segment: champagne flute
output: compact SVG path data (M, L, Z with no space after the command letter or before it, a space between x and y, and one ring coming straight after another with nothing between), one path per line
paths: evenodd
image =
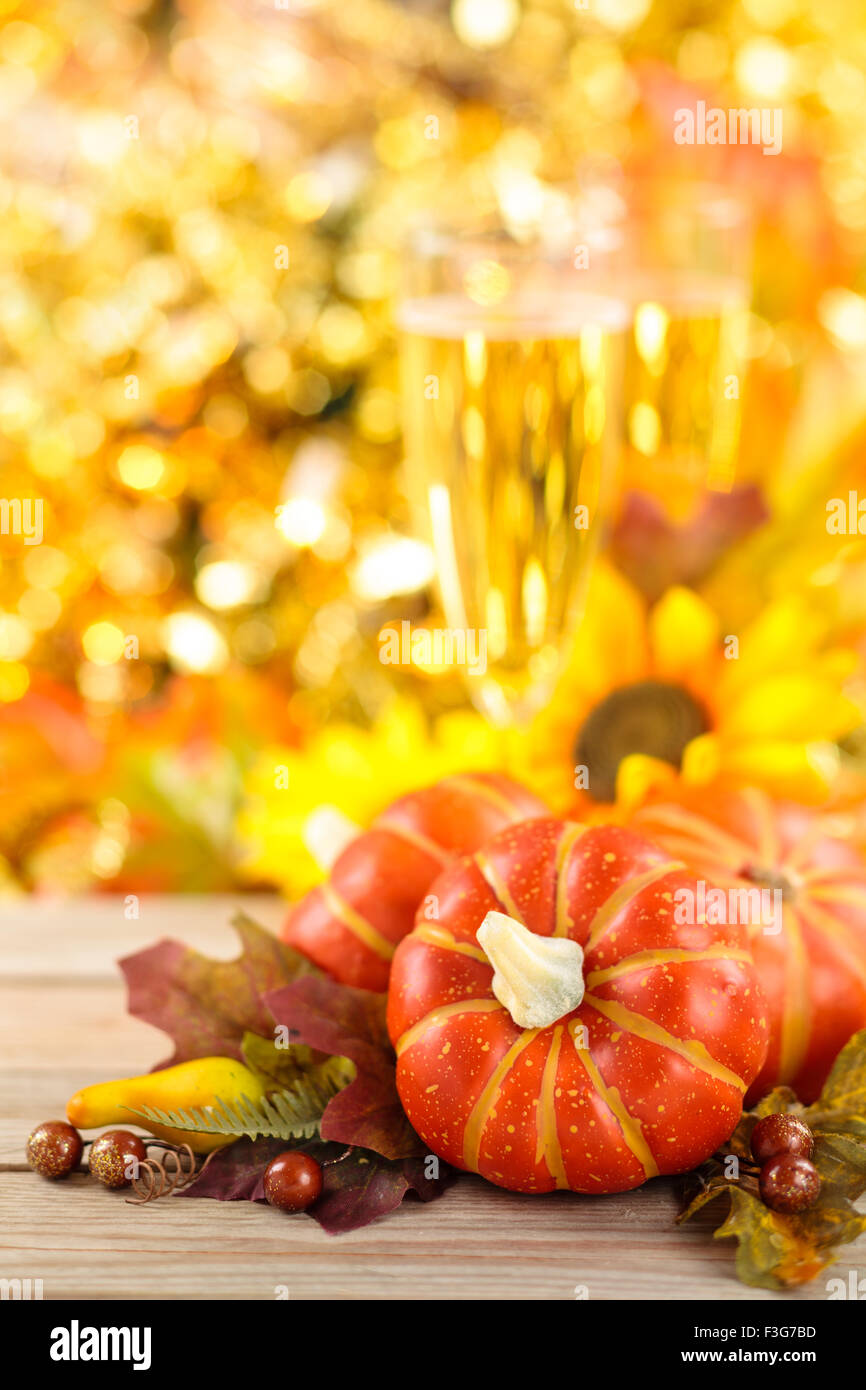
M619 386L627 322L625 303L596 285L571 211L560 206L531 237L518 240L496 227L462 231L430 225L420 231L407 258L406 288L398 312L408 492L417 521L433 547L445 620L477 659L464 665L469 691L477 707L500 726L524 722L544 703L556 679L566 642L579 618L614 468Z
M713 185L649 178L634 182L622 205L625 268L621 287L632 307L624 370L624 438L620 503L625 524L635 516L635 499L675 525L689 522L714 494L730 494L736 483L744 381L739 345L749 302L749 229L746 209L734 192Z

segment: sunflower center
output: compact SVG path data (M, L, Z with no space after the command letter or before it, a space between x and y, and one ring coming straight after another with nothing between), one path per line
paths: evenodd
M632 754L642 754L662 760L679 768L685 748L695 738L707 731L709 725L705 711L694 697L680 686L656 680L647 680L613 691L592 710L581 729L574 748L577 764L588 768L588 791L595 801L611 801L615 799L617 773L622 760Z

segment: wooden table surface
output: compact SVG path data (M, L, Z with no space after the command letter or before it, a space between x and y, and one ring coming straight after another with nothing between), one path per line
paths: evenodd
M61 1182L47 1182L28 1170L23 1155L26 1135L39 1121L63 1117L67 1098L82 1085L144 1071L168 1055L165 1036L127 1015L117 958L169 935L216 956L230 959L238 949L228 921L238 905L269 926L279 921L280 903L269 898L142 897L139 920L125 920L122 899L106 897L58 904L11 900L0 906L0 1278L42 1279L43 1298L200 1299L330 1299L439 1299L826 1300L826 1277L790 1295L746 1289L733 1275L733 1241L713 1241L710 1215L681 1230L674 1227L680 1184L658 1179L637 1192L598 1199L559 1193L536 1197L511 1194L467 1176L429 1207L407 1200L396 1212L357 1232L329 1237L307 1215L287 1216L258 1203L164 1200L139 1209L80 1174ZM845 1249L832 1275L866 1274L866 1237Z

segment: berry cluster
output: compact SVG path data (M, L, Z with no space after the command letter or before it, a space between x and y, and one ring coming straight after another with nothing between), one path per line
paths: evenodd
M84 1142L76 1128L64 1121L52 1121L39 1124L28 1137L26 1151L28 1165L43 1177L54 1179L63 1178L79 1166L83 1154ZM129 1187L137 1175L140 1167L147 1159L147 1148L141 1138L129 1131L117 1129L105 1132L90 1145L89 1172L105 1186L111 1188Z
M288 1151L275 1157L266 1169L263 1182L265 1196L269 1204L283 1211L294 1212L306 1210L320 1196L322 1189L322 1168L311 1156L295 1151ZM147 1146L141 1138L128 1130L108 1130L91 1143L88 1170L102 1185L113 1189L126 1188L134 1183L142 1169L148 1165ZM28 1137L26 1151L28 1165L43 1177L54 1179L64 1178L79 1167L85 1144L76 1128L64 1121L50 1121L39 1125Z
M789 1214L805 1211L813 1205L820 1193L821 1179L811 1159L814 1142L812 1133L808 1126L792 1114L776 1113L763 1117L754 1127L751 1138L751 1150L756 1163L760 1166L759 1188L762 1201L774 1211Z

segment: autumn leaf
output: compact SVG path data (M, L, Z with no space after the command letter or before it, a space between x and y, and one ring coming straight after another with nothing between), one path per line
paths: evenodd
M826 1195L831 1193L855 1201L866 1189L866 1147L844 1135L821 1133L818 1138L813 1158L822 1181L822 1192Z
M818 1101L803 1112L801 1117L814 1129L825 1129L866 1139L866 1029L853 1036L838 1055Z
M728 1214L713 1237L737 1239L736 1269L739 1278L749 1286L780 1290L809 1282L837 1260L839 1247L858 1238L866 1229L866 1216L858 1212L852 1203L866 1190L866 1144L857 1141L866 1135L866 1030L854 1036L841 1052L817 1103L805 1109L790 1088L779 1087L764 1097L755 1109L743 1115L727 1146L691 1176L692 1186L698 1189L677 1221L685 1222L717 1198L728 1197ZM750 1147L751 1131L760 1118L773 1113L794 1113L809 1125L815 1137L812 1160L822 1181L816 1203L803 1212L788 1215L771 1210L761 1199Z
M766 1094L758 1103L751 1112L747 1112L745 1118L750 1120L752 1128L759 1119L771 1114L786 1112L799 1107L795 1092L788 1086L778 1086Z
M844 1157L821 1152L826 1141L822 1138L816 1144L815 1160L822 1177L822 1192L814 1207L796 1216L774 1212L761 1201L756 1183L727 1179L719 1171L704 1179L702 1188L678 1219L681 1224L718 1197L729 1197L729 1215L714 1233L714 1238L737 1238L736 1270L740 1280L750 1286L779 1290L810 1281L837 1260L837 1246L855 1240L866 1227L866 1216L859 1215L843 1192L850 1180L840 1181L837 1168L848 1169ZM861 1191L866 1185L866 1150L859 1155Z
M270 1159L290 1148L301 1148L323 1164L323 1192L309 1212L329 1233L353 1230L396 1208L409 1192L427 1202L438 1196L455 1175L426 1150L403 1113L396 1090L394 1053L387 1034L384 995L353 989L323 978L314 965L242 914L232 922L241 939L241 955L232 962L216 962L177 942L165 941L120 962L128 985L129 1012L169 1034L176 1052L164 1066L202 1056L230 1056L243 1060L273 1094L334 1081L335 1068L342 1088L326 1105L320 1124L321 1138L297 1142L245 1135L210 1156L207 1166L178 1196L264 1201L263 1176ZM287 1046L277 1045L274 1024L288 1029Z
M159 1064L160 1068L204 1056L221 1055L242 1060L242 1042L245 1032L273 1036L273 1022L263 999L267 993L303 976L318 973L308 960L240 912L232 921L243 945L240 957L228 962L212 960L183 944L167 940L119 961L127 984L129 1013L167 1033L175 1045L172 1056Z
M714 1234L715 1238L735 1238L739 1241L736 1259L736 1270L741 1281L752 1287L779 1289L809 1282L836 1259L832 1250L821 1253L812 1241L804 1239L791 1220L767 1208L758 1194L733 1185L730 1192L731 1209L727 1218Z
M413 1159L387 1160L380 1155L356 1148L346 1153L339 1144L310 1141L292 1147L311 1155L323 1166L323 1188L321 1196L306 1212L329 1233L336 1234L357 1229L396 1209L410 1192L426 1202L436 1199L454 1179L453 1170L437 1160ZM270 1160L286 1150L285 1141L241 1138L227 1148L216 1152L194 1182L179 1192L177 1196L232 1201L265 1201L262 1177Z
M410 1192L425 1202L438 1198L456 1176L448 1166L431 1157L429 1177L424 1158L406 1158L399 1160L387 1160L378 1154L354 1148L346 1158L325 1168L322 1195L310 1210L311 1214L328 1233L337 1234L356 1229L397 1208Z
M714 1199L730 1190L731 1182L717 1161L713 1160L688 1174L686 1188L688 1199L686 1206L676 1219L677 1224L683 1224Z
M261 1137L254 1139L245 1136L236 1140L225 1148L213 1152L206 1166L190 1184L176 1192L176 1197L197 1197L228 1201L265 1201L263 1186L264 1173L271 1160L291 1147L285 1140Z
M620 516L611 539L612 552L617 565L650 600L654 601L667 589L676 584L694 585L711 570L718 559L734 542L747 535L768 518L766 503L756 484L734 488L729 494L709 493L685 522L672 522L662 501L645 492L632 491L624 497Z
M315 1081L325 1073L330 1077L334 1076L337 1059L300 1043L291 1042L282 1047L273 1037L263 1037L249 1032L244 1034L241 1045L242 1058L246 1065L257 1075L268 1090L280 1091L289 1088L302 1079ZM346 1083L355 1077L354 1063L343 1058Z
M759 1120L769 1114L800 1110L795 1093L788 1087L780 1086L767 1093L751 1111L744 1112L737 1126L725 1147L725 1152L747 1162L752 1163L751 1144L752 1131Z
M396 1090L395 1059L385 1024L386 996L349 987L321 978L308 978L268 995L266 1001L276 1023L288 1027L299 1041L329 1055L346 1057L356 1064L357 1077L333 1098L322 1117L321 1138L372 1149L386 1158L397 1159L423 1154L424 1148L405 1116Z

